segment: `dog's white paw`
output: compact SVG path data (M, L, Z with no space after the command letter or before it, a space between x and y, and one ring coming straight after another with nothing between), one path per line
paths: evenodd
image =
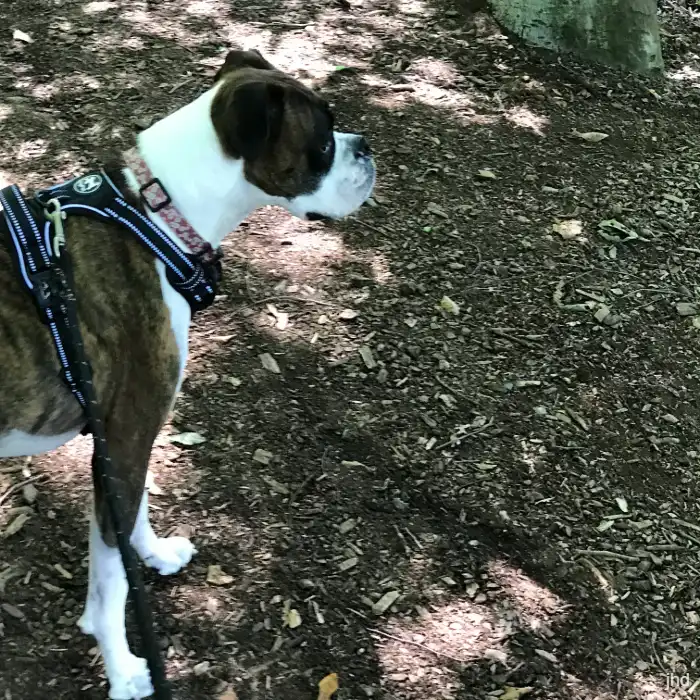
M90 600L86 604L84 611L77 623L80 630L87 635L95 635L96 626L94 620L94 605Z
M117 668L108 676L110 687L109 696L110 700L139 700L150 697L154 692L146 660L130 654L116 664Z
M159 538L153 550L144 557L144 561L148 566L158 570L161 575L171 575L176 573L182 569L191 559L196 552L196 549L188 539L183 537L171 537L167 538Z

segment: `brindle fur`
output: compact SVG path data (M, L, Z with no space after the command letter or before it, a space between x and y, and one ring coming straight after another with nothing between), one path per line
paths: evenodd
M177 386L179 363L178 351L152 256L119 226L97 222L81 216L67 219L66 242L73 264L80 329L93 371L96 390L105 415L105 425L110 455L121 478L126 522L133 526L143 490L152 445L167 416ZM53 435L81 429L86 422L79 405L60 377L56 353L47 327L41 323L31 297L21 282L7 248L7 237L3 231L0 235L0 288L3 294L0 309L0 355L3 367L0 377L0 435L14 429L37 435ZM104 516L101 488L95 483L98 517L108 542L113 543L113 535ZM119 173L110 173L119 180Z
M66 241L73 263L80 325L87 354L92 366L97 392L105 417L108 448L121 482L125 522L133 528L143 492L151 448L166 419L178 385L179 355L153 258L122 227L73 216L67 220ZM247 179L272 195L291 197L311 190L326 168L324 163L309 164L310 150L332 134L332 119L326 102L289 76L279 72L256 52L232 51L216 78L225 80L212 107L212 120L225 152L232 157L245 156ZM59 367L49 332L39 319L31 297L22 284L8 252L8 237L0 232L0 436L14 429L37 435L55 435L82 428L85 422L77 401L59 377ZM105 541L113 547L115 539L106 514L99 484L95 484L96 511ZM127 191L119 168L109 172L122 190Z

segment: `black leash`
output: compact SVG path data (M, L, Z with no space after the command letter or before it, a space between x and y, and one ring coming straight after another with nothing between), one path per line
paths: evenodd
M86 401L84 410L93 438L94 450L92 464L93 474L101 483L128 582L130 595L142 644L142 653L148 664L156 700L172 700L172 695L154 628L152 615L148 601L138 558L130 542L123 519L121 505L122 497L112 461L109 456L101 407L98 401L92 378L92 370L85 353L82 337L78 323L76 299L74 291L71 259L65 247L60 247L61 266L57 266L61 279L59 298L64 307L65 331L73 356L72 364L76 375L75 380Z
M77 305L74 289L72 263L62 234L55 237L55 254L62 264L53 266L57 281L56 300L63 313L55 314L60 321L58 325L59 334L65 337L72 356L71 365L75 374L74 380L85 400L84 410L93 439L94 450L92 464L93 474L102 486L106 503L125 571L134 612L142 644L142 653L148 664L156 700L172 700L172 695L154 628L152 616L137 555L131 544L123 518L122 496L113 464L109 456L102 411L93 382L92 369L85 352L83 341L78 322Z

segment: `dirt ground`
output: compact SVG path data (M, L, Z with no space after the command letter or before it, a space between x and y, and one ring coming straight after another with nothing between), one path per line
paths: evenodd
M700 78L697 25L676 10L664 17L668 80L641 79L518 47L466 0L240 0L162 0L149 3L112 0L3 0L0 10L0 174L27 187L53 183L100 163L101 153L130 145L137 130L193 98L208 84L228 46L258 47L275 64L320 87L334 102L342 127L366 132L377 154L379 181L373 204L339 225L303 223L275 209L258 213L227 241L223 295L195 324L188 375L171 425L153 452L153 516L159 531L190 533L200 553L188 569L172 579L147 578L176 698L315 700L320 678L339 673L338 700L449 700L486 699L670 700L689 696L700 683L700 654L695 639L700 621L700 509L696 498L700 468L700 245L698 229ZM90 443L82 438L45 457L0 463L0 699L106 698L100 659L75 624L85 595ZM176 442L182 433L196 433L206 441L187 446Z

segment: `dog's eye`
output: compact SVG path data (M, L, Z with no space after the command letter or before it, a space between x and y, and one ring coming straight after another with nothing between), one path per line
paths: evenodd
M321 148L321 153L325 155L329 153L331 149L332 145L332 140L328 140Z

